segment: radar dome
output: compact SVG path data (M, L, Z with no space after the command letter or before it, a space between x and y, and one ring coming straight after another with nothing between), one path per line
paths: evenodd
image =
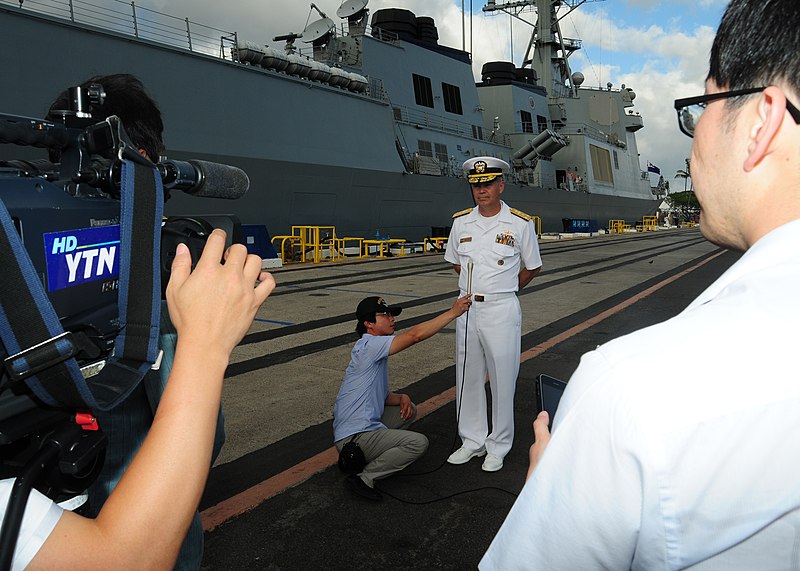
M579 86L583 83L585 79L584 75L580 72L574 72L571 77L573 85L580 87Z

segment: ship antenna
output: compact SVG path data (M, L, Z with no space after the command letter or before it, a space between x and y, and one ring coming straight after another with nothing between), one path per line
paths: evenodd
M564 39L558 22L584 3L605 0L562 0L555 2L548 0L521 0L498 3L494 0L488 0L482 11L489 13L501 11L533 27L533 31L521 67L530 65L537 73L542 85L552 94L556 96L563 92L565 85L569 85L569 92L573 93L576 88L573 84L568 59L573 52L581 48L581 40ZM536 11L536 23L521 18L521 12ZM559 17L556 10L556 5L568 7L568 11ZM537 45L541 48L534 54L534 50ZM549 54L543 51L549 49Z

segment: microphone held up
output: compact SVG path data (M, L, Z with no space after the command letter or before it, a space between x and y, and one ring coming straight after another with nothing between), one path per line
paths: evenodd
M176 189L198 197L228 199L238 199L248 191L250 182L247 174L237 167L196 159L185 161L169 160L159 163L157 167L162 179L165 189L170 190Z

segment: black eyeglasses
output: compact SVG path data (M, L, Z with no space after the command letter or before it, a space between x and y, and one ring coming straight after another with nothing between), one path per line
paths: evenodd
M695 128L702 114L709 102L719 99L732 98L751 94L763 91L767 87L751 88L710 94L682 99L678 99L674 101L674 106L677 112L679 127L681 131L689 137L693 137ZM800 124L800 110L787 99L786 104L787 110L795 122Z

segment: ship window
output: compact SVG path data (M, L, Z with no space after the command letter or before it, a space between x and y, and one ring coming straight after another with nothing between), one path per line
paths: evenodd
M436 158L443 164L448 164L449 161L448 156L447 146L443 144L436 143L435 148Z
M482 127L477 125L472 125L472 130L473 138L475 139L482 140L483 136Z
M445 111L456 114L462 115L463 113L459 87L454 85L448 84L443 82L442 87Z
M393 108L394 119L397 121L402 121L402 112L401 108L397 107Z
M618 154L616 150L612 150L613 154L614 166L616 170L619 170L619 167Z
M419 105L432 108L434 107L432 90L430 78L412 73L416 103Z
M533 133L533 128L532 117L531 113L526 111L522 110L520 112L522 128L522 132L527 133Z
M614 185L614 181L611 166L611 159L609 150L590 144L590 155L592 163L592 170L595 181Z
M548 129L548 125L546 116L537 115L537 122L538 132L542 132Z
M433 157L433 149L431 141L418 140L419 155L427 157Z

